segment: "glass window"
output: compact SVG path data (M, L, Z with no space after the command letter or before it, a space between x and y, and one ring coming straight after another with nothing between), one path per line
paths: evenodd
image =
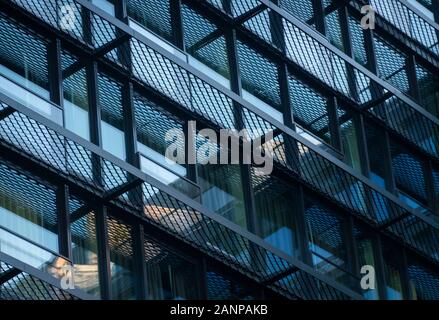
M401 52L393 46L374 34L375 48L376 52L377 64L379 76L389 82L401 91L405 93L410 94L410 92L407 74L405 67L406 61L406 56Z
M331 142L331 133L329 129L328 105L327 100L308 86L304 84L296 78L292 76L289 76L289 86L291 103L294 120L295 122L308 131L309 131L330 145Z
M225 217L235 223L245 228L247 224L245 210L243 195L243 188L241 178L241 170L240 165L210 164L198 164L199 184L202 191L202 202L204 206Z
M280 90L278 76L277 65L261 54L239 40L237 46L239 65L242 84L242 88L247 91L247 95L251 95L264 102L277 111L282 112L282 108L280 98ZM243 97L248 100L247 96ZM255 105L258 106L257 102Z
M353 52L353 58L359 63L364 66L368 65L368 60L366 51L365 46L365 42L364 31L361 26L359 22L353 18L349 16L348 21L349 27L351 34L351 44Z
M49 94L47 52L47 42L40 38L30 31L22 27L18 24L9 20L5 15L0 14L0 37L2 40L0 43L0 66L4 67L0 69L1 74L7 73L7 77L11 77L21 85L27 88L42 97L49 98Z
M348 113L343 116L339 118L344 120L340 124L340 135L345 162L355 169L361 172L361 165L359 151L358 142L357 131L354 120L351 116L350 118Z
M393 174L397 188L425 204L427 204L427 194L426 185L424 177L424 168L423 170L424 163L417 157L395 142L391 141L390 150L391 148L392 166Z
M410 284L411 298L417 300L439 300L439 274L430 268L417 261L414 257L408 256L408 275Z
M327 36L329 40L332 44L338 48L343 51L346 48L344 48L342 35L340 23L340 16L339 12L336 10L325 16L325 21L327 29L326 30ZM327 0L326 0L326 2L332 2Z
M420 94L421 102L423 107L429 112L437 117L439 116L439 77L433 74L418 64L416 66L416 72Z

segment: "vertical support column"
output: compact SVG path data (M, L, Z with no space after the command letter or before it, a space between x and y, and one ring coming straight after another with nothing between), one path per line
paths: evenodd
M351 215L347 215L343 225L344 229L345 239L347 250L348 265L352 273L356 275L360 273L360 268L358 262L358 255L356 243L353 230L353 220ZM360 289L360 283L353 283L352 285Z
M107 300L111 299L111 280L110 257L110 252L108 244L108 234L107 215L107 211L106 207L102 205L98 205L96 212L96 227L97 235L98 257L99 275L101 290L101 297L103 300Z
M410 280L408 272L408 266L406 250L403 246L402 250L402 254L400 260L401 262L401 266L400 270L402 286L403 298L408 300L412 299L413 294L410 285Z
M208 298L208 291L207 266L207 262L205 257L201 256L200 258L201 262L199 265L199 272L201 279L199 286L199 298L202 300L207 300Z
M103 145L102 144L101 127L101 111L99 105L98 78L97 76L98 72L97 62L93 61L88 63L86 67L88 101L89 111L90 137L91 142L99 146ZM94 179L97 184L102 184L101 160L100 157L93 154L92 159L92 167L93 175Z
M182 8L181 0L170 0L171 25L173 30L173 34L174 42L175 45L182 50L185 50L184 35L181 6Z
M368 68L372 73L377 74L378 71L377 66L376 50L375 49L373 30L369 29L367 29L363 31L365 44L365 48L367 59L368 64L367 65Z
M316 27L316 30L323 34L324 35L326 35L326 31L325 16L323 2L322 0L312 0L312 4L314 13L314 19Z
M351 32L348 21L348 11L347 7L343 6L338 10L342 37L342 41L345 53L351 57L353 57L352 40ZM356 78L353 66L347 63L346 64L346 68L348 83L349 88L351 96L355 101L358 101L358 93L356 85Z
M59 252L64 256L70 259L72 258L71 236L70 227L70 221L69 198L69 189L67 185L63 184L58 187L56 194L58 232Z
M370 178L370 170L368 152L367 143L367 139L365 129L365 124L364 120L363 115L359 114L360 115L354 115L353 119L355 127L357 134L357 143L359 151L361 167L362 174Z
M418 102L420 102L421 98L416 72L416 63L414 55L409 55L406 59L406 70L409 83L411 97Z
M348 17L349 17L348 9L346 6L342 6L339 10L338 8L340 22L340 26L342 35L342 40L345 53L351 57L353 57L352 40L351 31L349 25L349 21Z

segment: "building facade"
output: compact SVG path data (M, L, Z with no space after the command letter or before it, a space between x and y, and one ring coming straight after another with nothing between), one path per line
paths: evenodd
M0 299L302 299L325 300L350 299L439 299L439 2L429 0L0 0ZM257 173L261 163L189 163L193 146L207 146L209 155L232 151L227 144L207 138L201 130L233 129L249 133L237 143L242 153L246 142L259 143L272 153L273 169L268 176ZM165 160L172 129L186 134L171 141L183 150L185 165Z

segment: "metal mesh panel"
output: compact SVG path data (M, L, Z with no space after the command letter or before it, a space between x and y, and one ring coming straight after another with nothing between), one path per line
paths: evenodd
M280 110L280 91L277 72L277 66L269 60L238 40L237 47L240 67L241 77L243 84L243 88L247 90L276 108Z
M207 281L207 291L209 300L229 300L234 299L249 300L253 300L257 298L253 295L254 291L252 288L247 288L241 284L229 279L223 275L219 273L211 271L208 271L206 275Z
M364 66L366 66L368 61L365 46L365 42L364 33L362 28L360 24L356 20L351 17L348 17L348 22L351 33L351 43L353 52L353 56L355 60Z
M208 20L191 9L187 5L182 5L182 14L185 42L187 52L224 76L229 78L229 70L226 47L224 36L221 35L218 28Z
M411 7L400 1L396 0L371 0L370 2L378 14L409 37L415 40L431 51L437 57L439 57L438 34L438 30L434 25L411 9Z
M128 15L136 21L148 28L152 30L172 42L173 33L172 35L171 17L170 0L150 0L146 1L142 0L128 0L127 3Z
M15 170L11 169L7 165L0 164L0 207L6 208L21 216L49 229L56 232L57 222L57 215L55 195L54 190L40 184Z

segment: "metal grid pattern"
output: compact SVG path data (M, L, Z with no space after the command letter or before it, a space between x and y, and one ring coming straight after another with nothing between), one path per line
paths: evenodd
M33 33L23 27L18 22L13 21L4 14L0 14L0 63L5 65L22 76L40 85L44 88L48 89L47 49L46 51L47 42ZM17 38L16 34L21 34L22 36ZM13 46L9 45L13 42Z
M184 35L186 50L192 55L225 77L229 77L229 70L226 49L226 45L224 37L220 34L212 39L209 39L209 35L220 32L218 28L208 20L195 12L186 5L182 5L182 19L184 31Z
M77 300L77 298L69 293L60 289L41 280L25 272L21 272L11 279L4 283L0 284L0 300ZM1 261L0 262L0 276L4 273L6 273L14 267Z
M5 165L0 163L0 206L10 210L24 218L34 221L42 226L51 230L56 230L57 222L57 215L55 193L53 190L14 170Z
M196 247L260 282L271 279L275 275L298 264L300 272L296 273L301 285L300 290L296 284L290 282L274 285L275 290L281 290L287 294L308 299L346 299L349 295L324 282L332 282L321 275L314 274L308 267L286 256L272 252L268 244L260 239L255 242L243 231L233 230L222 224L223 219L216 215L205 211L201 206L155 180L135 169L125 169L115 164L118 160L109 154L104 158L92 151L73 139L59 133L63 129L33 113L38 122L21 112L31 112L22 107L15 105L20 110L0 123L0 133L2 145L20 152L70 180L77 185L87 189L102 197L126 183L129 175L133 175L142 179L142 188L136 188L116 197L114 203L146 219L151 223ZM132 201L132 194L138 194L135 198L143 201L139 211L137 201ZM326 286L326 291L322 292L317 287ZM52 125L57 130L51 129Z
M405 64L406 58L403 53L398 50L393 46L388 43L379 37L376 34L374 38L378 70L380 77L388 81L394 86L403 92L409 93L409 85L407 75L405 68Z

